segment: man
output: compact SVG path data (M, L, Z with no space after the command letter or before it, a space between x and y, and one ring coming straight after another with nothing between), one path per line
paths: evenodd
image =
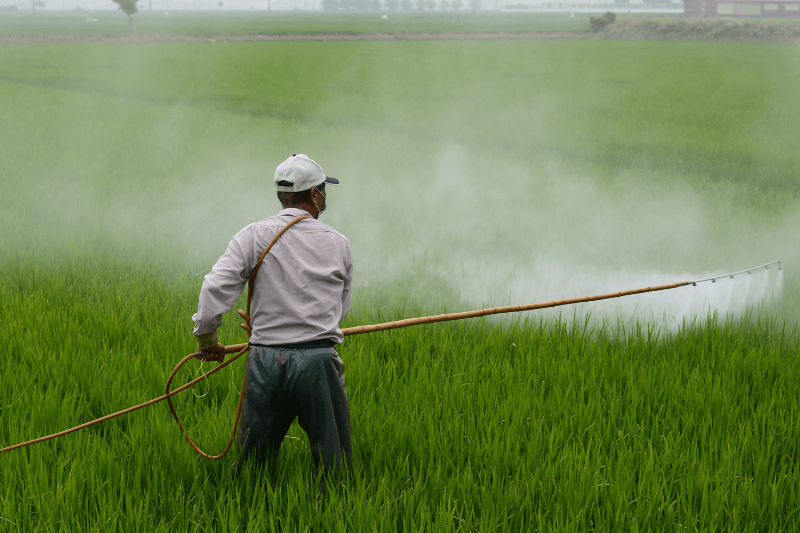
M237 436L241 449L240 466L252 453L261 463L269 457L274 470L281 443L296 415L308 436L316 467L315 478L322 470L352 468L349 407L344 386L344 365L335 347L344 341L339 325L349 310L352 273L352 256L348 239L317 219L327 206L325 184L339 184L335 178L327 177L320 166L304 154L295 154L278 166L274 177L278 198L284 209L278 214L247 226L234 236L224 254L204 279L199 298L198 311L193 317L199 350L217 358L225 353L215 334L224 313L230 310L247 283L264 249L280 229L298 216L311 215L289 228L277 241L265 258L255 278L252 298L250 350L246 362L246 384L243 393L242 414Z

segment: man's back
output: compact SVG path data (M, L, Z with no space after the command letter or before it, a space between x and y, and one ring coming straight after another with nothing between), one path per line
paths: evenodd
M256 277L251 311L252 345L278 345L326 340L341 344L344 339L338 325L350 309L350 291L353 267L349 242L345 237L322 222L310 218L298 222L281 236L265 259ZM249 225L234 236L224 254L205 278L197 313L193 316L198 336L219 328L223 313L229 310L244 287L265 248L278 231L294 218L309 214L301 209L287 208L276 215Z

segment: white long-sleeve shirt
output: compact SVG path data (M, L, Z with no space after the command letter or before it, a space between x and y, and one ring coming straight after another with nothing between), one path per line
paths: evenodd
M299 221L282 235L265 258L256 276L251 307L252 344L275 345L327 340L342 344L343 337L339 324L349 311L353 263L348 239L322 222L310 218ZM292 219L309 213L301 209L288 208L276 215L249 225L234 236L227 249L204 279L200 294L197 313L192 317L195 324L194 333L202 350L217 343L216 330L221 324L224 313L230 310L245 287L261 254L275 234Z

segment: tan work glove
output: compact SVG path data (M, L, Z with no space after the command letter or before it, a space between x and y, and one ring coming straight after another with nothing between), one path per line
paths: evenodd
M197 336L198 348L199 351L197 357L202 359L205 361L212 361L223 362L225 355L224 346L220 343L219 343L216 331L203 335Z
M215 361L219 363L224 362L226 353L225 348L221 343L217 342L214 346L200 350L197 356L205 361Z

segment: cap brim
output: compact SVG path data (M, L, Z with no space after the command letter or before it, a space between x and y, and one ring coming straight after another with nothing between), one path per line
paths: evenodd
M338 179L334 178L335 177L326 176L325 183L328 184L337 185L340 183Z

